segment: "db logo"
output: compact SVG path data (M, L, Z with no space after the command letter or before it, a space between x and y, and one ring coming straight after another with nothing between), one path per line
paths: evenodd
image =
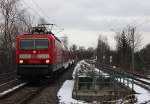
M31 58L37 58L37 54L33 54L32 53Z

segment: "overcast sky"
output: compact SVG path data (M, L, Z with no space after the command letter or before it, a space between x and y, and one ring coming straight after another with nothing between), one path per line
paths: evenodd
M63 28L66 30L62 33L65 33L69 38L69 44L76 44L80 46L85 46L86 48L92 46L96 47L97 43L98 36L99 34L107 36L110 44L113 49L115 46L114 36L116 31L112 31L111 29L121 29L127 26L128 25L137 25L137 31L142 35L143 39L142 45L144 46L146 44L150 42L150 34L149 36L150 30L150 0L22 0L27 3L25 4L24 4L26 8L34 14L35 18L40 18L39 14L40 15L44 17L51 23L57 24L58 26ZM57 34L57 36L62 36L62 34ZM28 4L31 8L27 7ZM35 10L31 10L32 7ZM38 14L35 12L37 10Z

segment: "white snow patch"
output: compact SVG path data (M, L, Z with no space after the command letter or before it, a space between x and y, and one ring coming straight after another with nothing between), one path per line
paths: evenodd
M76 100L72 98L72 93L74 85L74 80L66 80L63 84L61 88L59 90L57 94L58 100L59 98L59 103L62 104L88 104L83 101L77 100Z
M143 103L149 101L150 99L150 92L143 88L138 85L134 84L134 91L135 89L136 93L139 93L134 95L136 96L138 101L137 104Z
M142 78L139 78L139 79L147 82L150 83L150 80Z
M104 73L103 71L98 69L99 68L96 68L92 65L88 63L84 60L83 60L79 62L78 63L74 69L72 76L74 80L76 76L77 73L79 77L80 76L83 76L81 77L85 76L84 77L89 75L87 74L90 72L92 72L99 76L100 75L106 77L110 77L108 73Z
M75 99L72 98L72 93L74 85L74 80L68 80L64 82L61 88L57 94L57 95L59 99L60 104L85 104L85 102L83 101L79 101ZM136 104L139 104L144 103L148 101L150 101L150 92L143 88L138 85L134 84L134 89L137 94L135 94L135 95L137 99L138 100ZM81 64L86 64L88 66L90 66L90 64L89 64L83 60L79 62L74 69L73 73L72 74L73 79L75 79L76 73L77 71L82 70L84 70L85 73L87 69L86 68L86 67L82 66L82 68L84 68L86 69L83 69L81 69L81 65ZM96 68L93 70L97 72L97 73L101 73L101 75L108 76L110 75L108 73L104 73L103 71ZM130 83L129 82L129 87L132 88L132 84ZM128 84L127 83L127 80L125 80L124 83ZM123 78L122 80L121 78L121 82L123 82ZM131 79L127 79L130 80L131 82ZM150 103L146 103L149 104L150 104Z
M137 103L135 104L139 104L144 103L148 101L150 101L150 92L142 87L136 84L134 84L134 88L133 86L135 92L138 94L135 94L135 96L137 99ZM129 87L132 88L132 83L129 83ZM131 79L127 79L131 81L133 80ZM120 81L123 82L123 79ZM150 102L148 103L146 104L150 104ZM138 82L137 81L137 83L138 83Z
M111 76L109 74L104 72L101 70L97 68L93 69L99 74L102 76L109 77Z

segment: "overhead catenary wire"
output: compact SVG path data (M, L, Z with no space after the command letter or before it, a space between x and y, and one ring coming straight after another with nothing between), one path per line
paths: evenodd
M143 19L143 18L147 18L149 15L150 17L150 14L143 14L145 15L141 16L130 23L129 25L132 24L136 23ZM143 24L149 22L150 20L146 20L144 21L142 22L144 23L140 23ZM141 25L139 24L135 26L139 26ZM148 18L148 19L149 19L150 18Z
M50 20L50 18L45 12L39 5L35 0L31 0L33 3L37 8L44 16L45 17L47 17L43 19L45 19L49 22ZM55 23L55 27L59 28L58 32L55 33L57 34L61 32L64 31L64 28L61 27L56 24ZM46 19L46 18L47 18L48 19ZM53 22L53 24L54 24L54 23Z
M43 19L47 20L49 22L50 17L46 15L46 13L43 11L43 9L38 5L37 2L34 1L34 0L31 0L33 3L37 7L38 11L40 11L44 15L44 17L47 17ZM47 18L47 19L46 19Z
M38 13L40 12L30 6L23 0L21 1L29 8L37 15L38 15L39 18L44 18L42 19L48 20L44 17L46 17L45 14L41 15L42 12L43 14L43 10L41 13ZM34 4L37 4L35 5L39 7L37 8L40 8L41 11L42 9L38 6L38 5L35 1Z
M36 7L36 9L33 8L31 6L29 6L29 4L26 3L24 0L21 1L26 5L28 8L31 9L34 13L37 14L39 18L42 18L44 19L48 22L50 21L50 17L46 15L46 13L43 11L43 9L36 3L35 0L31 0ZM61 27L56 24L55 24L55 27L59 28L59 30L58 30L59 32L55 32L58 34L59 33L61 32L64 31L64 28ZM41 15L42 12L42 15ZM36 9L38 9L36 10ZM39 12L39 11L41 11ZM37 11L38 10L38 11ZM46 17L46 18L45 17ZM54 23L53 24L54 24ZM53 30L54 30L54 29Z
M115 30L126 30L126 27L130 26L138 28L142 26L146 23L150 22L150 19L149 18L138 24L133 24L136 23L137 23L145 17L146 17L150 16L150 15L145 16L147 15L146 14L134 20L130 23L126 25L121 28L112 28L110 29L114 31Z
M35 14L39 16L39 18L43 17L38 13L40 12L38 12L33 8L27 4L24 0L21 0L24 5L25 5L35 13L37 13Z

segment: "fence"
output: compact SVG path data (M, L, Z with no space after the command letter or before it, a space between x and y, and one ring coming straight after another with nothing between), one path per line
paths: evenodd
M101 70L94 68L94 66L90 66L90 70L85 73L81 73L81 71L80 70L76 70L75 81L75 85L73 93L73 97L77 99L83 99L88 101L97 100L101 101L102 100L116 100L122 97L122 98L133 93L133 81L132 76L126 73L115 71L111 70L113 69L101 68Z

